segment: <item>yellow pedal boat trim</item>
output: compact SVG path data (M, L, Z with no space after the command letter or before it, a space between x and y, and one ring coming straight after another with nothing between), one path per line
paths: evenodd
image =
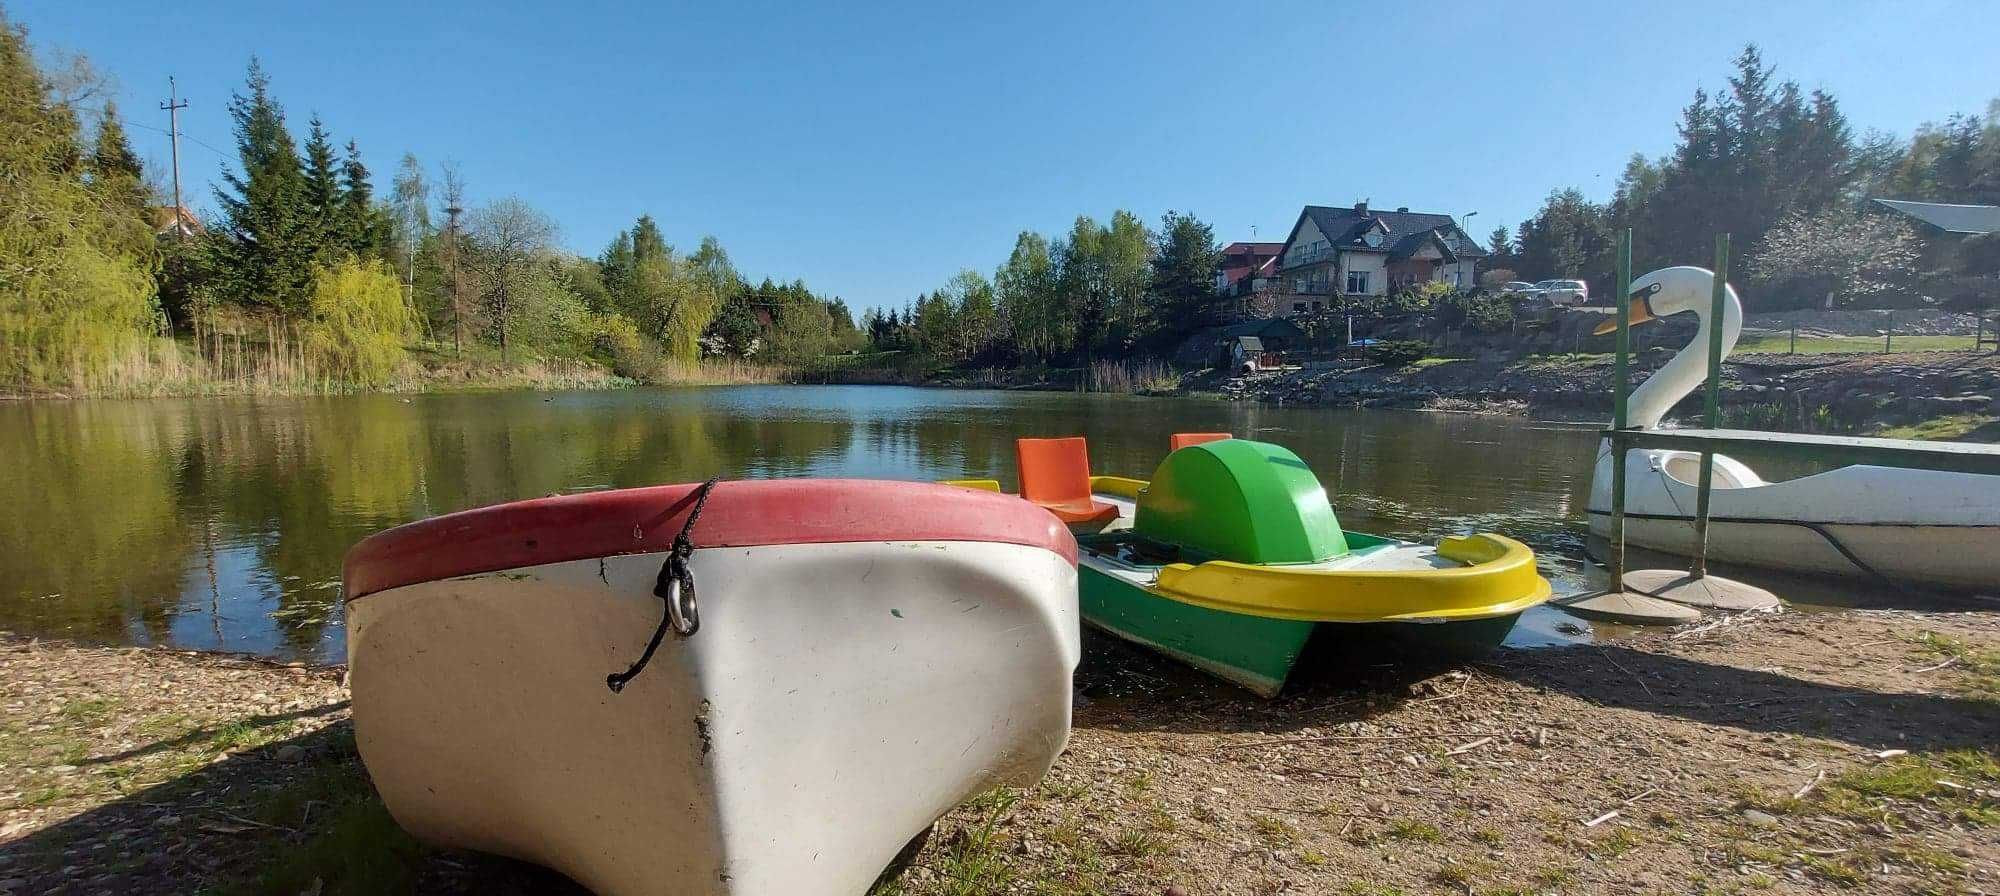
M1438 554L1466 565L1458 568L1414 570L1318 569L1289 566L1258 566L1225 561L1163 566L1153 589L1160 596L1215 610L1291 620L1364 623L1385 621L1440 622L1496 617L1517 613L1548 600L1552 587L1536 570L1533 552L1523 544L1498 534L1483 533L1440 540Z

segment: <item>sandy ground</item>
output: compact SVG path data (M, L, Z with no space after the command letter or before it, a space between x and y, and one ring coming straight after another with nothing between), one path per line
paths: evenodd
M1846 611L1739 618L1718 626L1592 646L1498 653L1486 664L1425 672L1371 667L1324 673L1269 704L1103 638L1089 638L1071 746L1038 788L985 795L945 817L902 875L877 887L879 893L1351 894L1700 893L1998 893L2000 882L2000 614ZM175 651L81 647L0 636L0 893L575 892L565 880L512 862L425 849L399 834L373 797L354 752L339 671Z

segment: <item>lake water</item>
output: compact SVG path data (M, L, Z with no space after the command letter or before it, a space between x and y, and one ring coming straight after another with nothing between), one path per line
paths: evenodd
M1288 446L1316 469L1347 529L1414 538L1487 529L1529 542L1560 592L1591 587L1582 556L1593 427L1510 418L1399 411L1284 408L1209 400L853 386L786 386L527 393L0 403L0 629L84 640L254 652L289 659L344 660L338 597L341 557L353 543L374 531L430 515L552 493L724 478L835 476L915 479L990 477L1014 487L1012 439L1022 436L1088 435L1096 472L1147 477L1175 431L1226 431ZM1516 643L1540 643L1577 636L1566 616L1546 609L1523 621Z

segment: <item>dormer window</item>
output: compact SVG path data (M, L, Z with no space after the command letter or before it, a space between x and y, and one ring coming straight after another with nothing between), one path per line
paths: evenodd
M1383 244L1384 240L1383 234L1378 230L1370 230L1364 235L1363 240L1366 245L1370 247L1379 247Z

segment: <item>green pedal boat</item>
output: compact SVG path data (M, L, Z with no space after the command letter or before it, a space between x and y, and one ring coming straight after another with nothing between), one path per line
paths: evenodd
M1266 697L1278 695L1314 634L1361 633L1372 647L1393 644L1401 656L1424 659L1472 656L1499 646L1523 611L1547 600L1552 592L1527 546L1493 533L1446 538L1431 546L1342 531L1321 485L1305 463L1284 447L1250 440L1226 439L1178 448L1160 464L1150 482L1102 476L1089 477L1094 500L1119 508L1119 518L1098 533L1078 535L1080 608L1085 621L1129 641L1145 645Z

